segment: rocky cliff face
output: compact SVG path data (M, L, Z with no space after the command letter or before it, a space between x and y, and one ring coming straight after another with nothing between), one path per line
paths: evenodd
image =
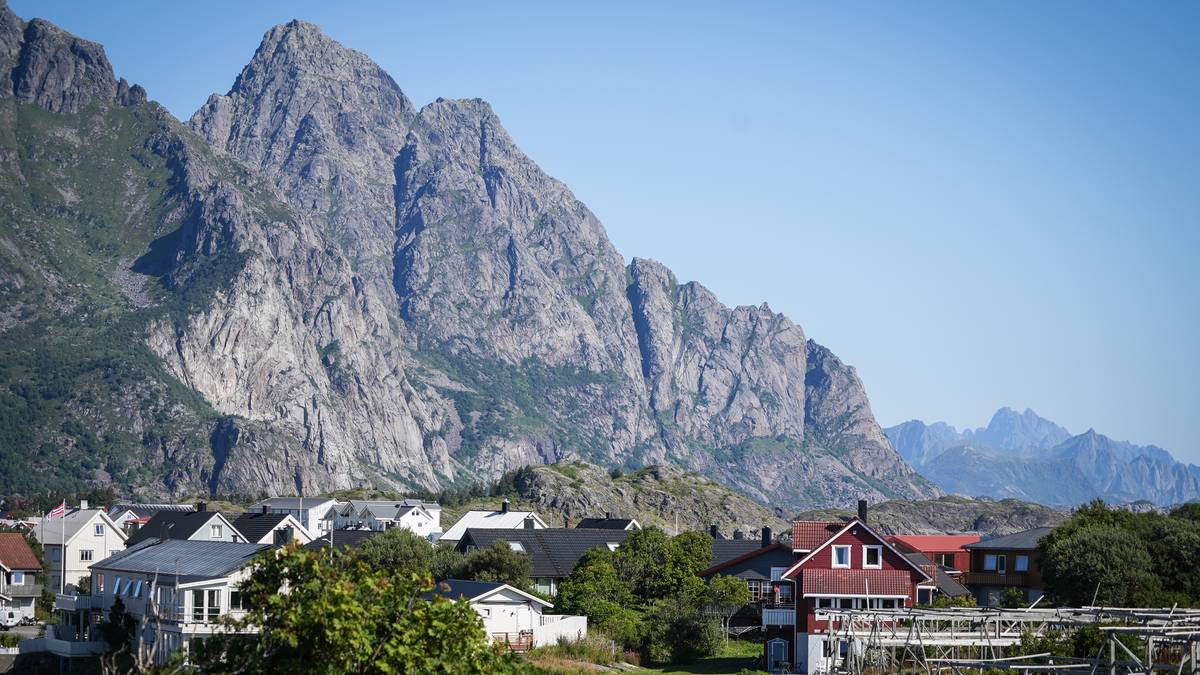
M999 536L1041 527L1054 527L1067 520L1070 512L1016 499L992 500L948 496L933 500L897 500L870 505L867 521L882 534L979 534L989 536ZM841 518L855 515L850 511L828 509L804 512L797 515L797 519L816 520Z
M987 427L959 432L947 424L910 421L886 430L897 450L925 476L949 493L1016 498L1070 507L1097 498L1118 504L1143 500L1166 506L1200 498L1200 467L1178 463L1166 450L1153 446L1141 446L1113 440L1090 429L1077 436L1026 408L1023 414L1004 407L996 413Z
M12 65L12 118L6 128L17 147L44 143L21 120L35 114L111 115L111 106L157 112L155 129L130 128L119 138L154 153L156 176L121 200L155 205L153 216L133 212L121 226L138 230L117 252L93 246L95 218L73 217L71 235L105 280L94 285L136 336L129 349L148 347L147 375L194 411L189 459L175 467L169 453L140 479L120 478L152 492L294 493L363 485L428 487L497 476L509 467L577 458L632 467L668 461L717 478L761 500L788 506L851 503L856 497L919 496L937 493L899 459L871 415L862 384L851 369L767 306L728 308L696 282L681 284L658 262L636 259L627 266L592 212L518 149L486 102L439 100L416 111L392 79L365 56L343 48L310 24L295 22L271 30L228 94L212 96L183 129L135 89L115 81L101 50L51 28L20 23L5 7L0 52ZM52 198L62 205L90 202L55 166L36 179L61 183ZM76 152L107 159L115 150L82 133ZM8 267L18 271L29 253L18 245ZM209 457L195 453L196 437L204 437ZM156 445L143 437L138 453Z

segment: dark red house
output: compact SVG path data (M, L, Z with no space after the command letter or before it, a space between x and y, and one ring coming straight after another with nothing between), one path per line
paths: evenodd
M765 666L771 673L784 671L798 673L829 672L839 654L824 654L824 637L830 629L829 621L817 617L821 609L894 609L913 606L922 597L932 597L937 587L934 565L918 565L864 523L865 517L839 522L798 521L793 524L792 549L794 562L780 574L778 583L793 585L794 608L763 609Z

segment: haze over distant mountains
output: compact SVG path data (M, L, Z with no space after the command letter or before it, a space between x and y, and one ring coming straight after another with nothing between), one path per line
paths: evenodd
M1162 506L1200 499L1200 467L1176 461L1168 451L1153 445L1141 446L1109 438L1090 429L1078 436L1027 408L1022 414L1006 407L998 410L985 428L958 430L942 421L929 424L915 419L884 430L895 448L917 471L949 493L1000 498L1012 497L1066 507L1099 498L1116 504L1147 500Z

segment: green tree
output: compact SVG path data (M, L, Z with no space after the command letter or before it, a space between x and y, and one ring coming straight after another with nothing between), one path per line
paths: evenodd
M686 533L673 538L666 535L661 529L650 527L630 534L616 551L616 566L621 577L629 581L636 597L644 603L681 594L698 595L703 589L703 583L696 573L708 566L711 559L711 540L707 535L699 533Z
M706 590L705 602L708 612L719 619L723 637L728 640L729 624L735 614L752 600L752 595L745 580L734 576L716 575L710 581Z
M1045 545L1042 561L1042 572L1049 588L1057 601L1063 604L1080 606L1094 602L1102 605L1117 606L1128 604L1145 594L1153 594L1161 590L1161 582L1152 572L1152 561L1144 543L1129 530L1105 524L1094 524L1072 529L1066 536L1057 536Z
M404 528L394 528L367 540L349 559L351 565L359 561L376 570L385 570L426 575L432 574L435 554L434 548L429 541Z
M629 584L621 577L614 564L614 553L604 549L593 549L585 553L570 576L560 584L556 606L565 613L588 616L590 627L603 633L626 648L635 647L640 639L640 618L634 607L635 598Z
M421 595L435 588L430 577L371 570L364 563L345 567L330 563L326 555L293 546L276 555L271 552L259 558L241 588L251 609L242 619L228 619L229 630L256 630L254 635L227 634L210 641L194 655L200 673L294 674L315 673L320 675L422 673L471 674L525 672L520 662L489 644L480 618L468 602L450 602L437 595L428 600Z
M122 599L117 597L111 606L108 618L100 622L98 626L101 637L108 643L113 650L120 650L128 646L136 628L136 620L128 614Z
M524 590L529 590L532 585L530 581L531 561L527 555L514 551L505 541L496 541L491 546L468 553L462 562L461 577L469 580L505 583Z
M681 594L656 600L647 611L644 625L654 627L653 631L645 631L642 652L651 661L684 664L718 653L725 641L718 620L704 614L694 596Z

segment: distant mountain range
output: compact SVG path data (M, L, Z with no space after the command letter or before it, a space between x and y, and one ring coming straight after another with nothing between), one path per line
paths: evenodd
M1009 408L1000 408L985 428L959 430L942 422L929 424L915 419L884 430L896 450L926 478L950 493L999 498L1013 497L1051 505L1070 506L1098 498L1114 503L1149 501L1161 506L1200 499L1200 467L1176 461L1169 452L1156 446L1142 446L1114 440L1091 429L1077 435L1027 409L1021 414Z

